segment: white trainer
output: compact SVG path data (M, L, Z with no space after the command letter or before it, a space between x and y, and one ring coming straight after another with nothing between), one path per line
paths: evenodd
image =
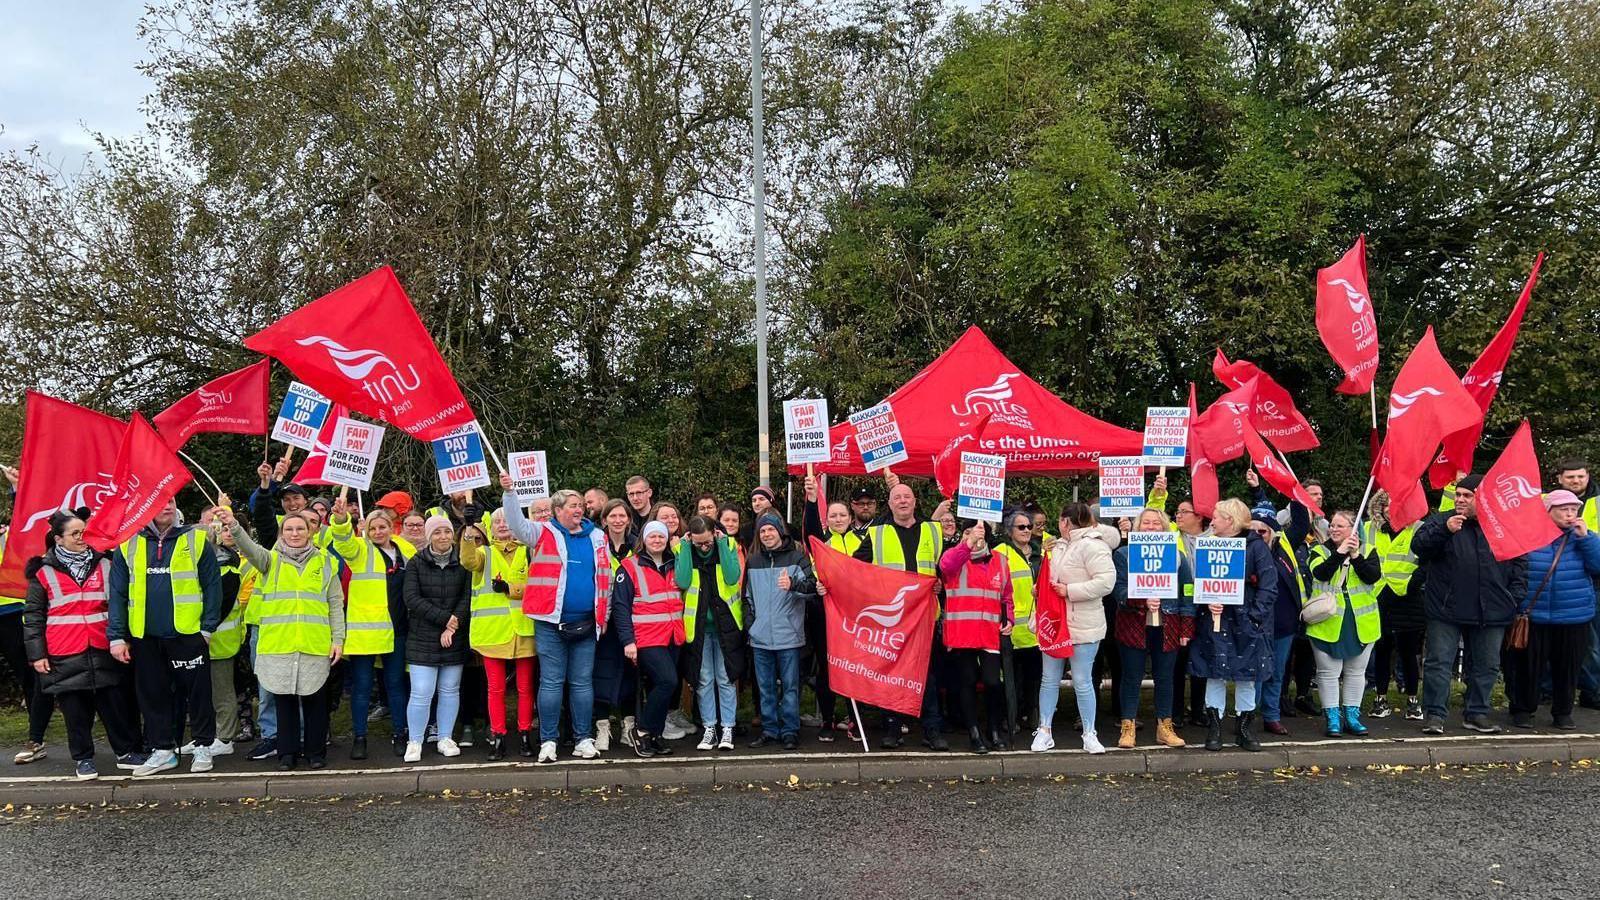
M416 763L421 761L422 753L422 743L417 741L407 742L403 758L403 762L410 763Z
M622 720L621 727L620 741L624 746L633 747L635 743L634 739L635 725L635 717L631 716L627 716Z
M673 741L680 740L687 737L694 732L694 727L691 722L687 726L674 722L669 715L660 737L666 740Z
M599 752L593 739L585 738L577 743L572 754L574 758L589 759L594 759L599 756Z
M189 756L193 754L196 748L196 744L194 741L190 741L182 746L177 752L181 756Z
M1095 732L1091 731L1085 731L1082 736L1083 746L1086 753L1093 755L1102 754L1106 752L1105 748L1098 738Z
M192 761L189 771L193 774L208 772L213 770L213 759L209 745L205 747L196 747L192 754Z
M714 749L716 745L717 731L716 726L707 726L703 731L702 737L696 749L700 751L709 751Z
M1051 729L1047 727L1040 727L1034 732L1030 750L1035 753L1050 751L1055 745Z
M734 748L734 729L730 726L724 726L721 730L720 740L717 746L718 751L732 751Z
M213 757L231 755L234 753L234 743L216 738L210 746L210 752Z
M594 740L596 748L601 752L609 751L611 747L612 732L611 721L608 718L597 720L595 724L595 736Z
M444 757L455 757L460 756L461 752L459 745L455 741L448 738L441 738L436 745L437 750L440 755Z
M557 742L553 741L546 741L541 743L539 752L537 758L537 762L542 763L553 763L557 761L558 754L557 749Z

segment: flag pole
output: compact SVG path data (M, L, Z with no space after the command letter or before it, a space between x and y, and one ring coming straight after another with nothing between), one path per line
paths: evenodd
M493 446L485 430L481 424L475 423L475 429L480 436L488 455L495 465L497 471L505 474L508 470L502 463L496 450Z
M871 753L867 736L856 699L851 698L851 703L857 727L858 733L861 739L864 752Z
M177 453L192 466L202 474L214 487L219 497L225 493L220 487L212 476L190 456L182 450L178 450ZM212 500L213 505L217 505L216 498L207 498Z

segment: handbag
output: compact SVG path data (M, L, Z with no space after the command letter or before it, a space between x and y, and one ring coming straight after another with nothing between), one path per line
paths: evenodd
M1504 644L1506 649L1525 650L1528 644L1531 627L1531 610L1551 581L1567 542L1569 535L1564 535L1552 561L1551 565L1539 587L1530 600L1526 609L1518 612L1506 634Z
M1300 619L1304 624L1315 625L1334 617L1342 612L1339 593L1344 586L1349 570L1349 562L1344 562L1341 566L1340 570L1329 590L1317 592L1310 601L1303 604L1300 613Z

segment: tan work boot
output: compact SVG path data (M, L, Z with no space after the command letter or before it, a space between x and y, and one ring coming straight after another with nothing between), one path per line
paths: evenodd
M1176 734L1171 718L1158 719L1156 736L1159 743L1172 748L1180 748L1186 746L1186 742Z
M1122 719L1120 722L1120 733L1118 741L1118 747L1124 749L1131 749L1135 747L1136 743L1136 739L1135 735L1136 729L1135 721L1130 719Z

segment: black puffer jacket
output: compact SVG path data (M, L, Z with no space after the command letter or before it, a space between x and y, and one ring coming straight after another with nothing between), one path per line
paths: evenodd
M443 567L434 562L429 551L423 546L405 566L403 588L409 627L406 643L406 661L412 665L445 666L464 664L469 657L469 636L471 573L461 565L457 551L452 550L448 564ZM450 647L443 647L439 641L452 615L457 616L458 626Z
M115 661L107 650L90 647L83 652L67 656L49 656L52 671L38 676L40 688L48 694L103 688L119 684L128 671L128 667ZM53 568L69 581L79 583L51 549L29 561L25 569L28 588L23 615L23 639L30 663L47 657L45 632L48 609L48 592L36 573L46 566ZM97 552L91 556L90 573L99 564L104 555Z
M1511 623L1518 605L1527 594L1527 563L1523 556L1503 563L1495 559L1481 525L1476 518L1468 518L1459 532L1449 532L1448 522L1455 512L1434 513L1419 526L1413 538L1412 549L1426 574L1423 599L1425 615L1430 620L1469 626L1505 626Z

